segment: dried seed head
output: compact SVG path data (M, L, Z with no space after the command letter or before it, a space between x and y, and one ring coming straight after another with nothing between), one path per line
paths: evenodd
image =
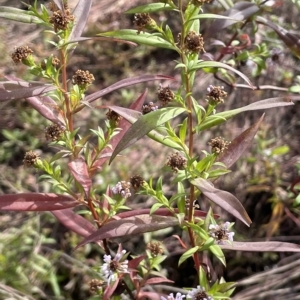
M200 53L201 51L205 52L204 47L203 49L204 43L203 38L201 34L197 34L193 31L190 31L187 35L184 40L184 50L189 53Z
M144 179L139 175L135 175L130 178L130 183L134 190L138 190L141 186L142 188L143 182L144 184Z
M54 67L58 67L60 64L60 59L59 61L58 57L54 56L52 58L52 64Z
M222 103L224 103L224 99L223 98L227 96L227 94L224 90L224 88L223 86L219 87L221 86L216 87L212 85L208 85L210 86L207 89L208 93L207 94L207 99L206 99L210 104L215 105Z
M68 28L68 24L76 19L75 18L72 14L71 14L69 9L65 9L64 12L60 10L54 11L52 16L49 18L49 22L54 25L54 31L56 32L59 30L65 30Z
M210 140L212 141L208 142L208 145L211 146L212 150L212 153L219 154L223 152L227 149L230 142L227 141L226 142L224 138L220 137L216 137L216 138Z
M29 152L26 152L23 160L23 163L25 167L29 167L36 166L38 162L39 158L38 154L30 150Z
M118 126L119 122L124 118L117 113L112 110L109 109L109 110L106 114L108 120L113 123L114 126Z
M178 152L175 153L168 157L166 165L171 167L174 172L176 173L179 171L177 170L181 170L185 169L187 160L184 157L180 156Z
M136 27L138 30L138 34L145 29L152 30L153 30L157 27L156 22L152 19L148 13L138 13L134 15L134 20L133 22Z
M22 62L27 65L29 64L25 62L29 62L30 58L32 58L32 55L33 51L27 46L23 46L25 47L15 47L15 49L13 53L11 55L12 60L17 64L18 63Z
M92 279L89 284L90 285L90 289L89 289L91 293L95 293L96 292L100 289L105 285L105 282L101 280L96 279Z
M158 110L158 106L156 104L155 106L153 102L151 102L148 104L143 105L142 110L143 115L147 114L153 111Z
M95 79L93 75L89 71L77 70L75 74L72 78L72 82L74 85L76 84L80 87L84 89L86 89Z
M57 124L52 124L48 126L47 126L45 130L45 136L46 140L50 140L54 141L59 140L65 130L64 128Z
M158 99L163 107L168 105L168 103L174 100L174 94L169 87L162 88L164 87L160 86L158 90Z
M159 254L163 254L164 251L161 243L159 242L151 242L147 244L146 249L150 251L153 256L157 256Z

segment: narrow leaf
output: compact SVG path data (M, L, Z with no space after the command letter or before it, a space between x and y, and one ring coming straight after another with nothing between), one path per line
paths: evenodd
M236 115L242 112L256 110L266 109L284 106L294 105L294 103L290 101L295 97L276 97L274 98L270 98L262 100L255 102L243 107L227 111L222 112L212 115L208 116L197 128L201 131L212 127L222 123Z
M169 120L177 116L186 110L183 108L169 107L167 108L163 108L152 112L148 114L144 115L135 122L125 134L122 139L113 152L110 162L110 164L117 154L118 154L127 147L131 145L141 138L148 134L152 130L163 124Z
M190 181L191 183L197 187L205 196L231 214L243 222L249 227L252 222L246 211L240 202L235 196L230 193L226 191L220 190L214 187L212 183L202 178L198 178Z
M172 80L175 78L163 75L142 75L136 77L124 79L104 89L94 93L86 97L85 100L86 101L90 103L107 94L119 89L130 86L136 84L149 81L160 80Z
M41 97L29 97L25 99L30 105L44 117L52 122L56 124L63 125L64 121L59 116L59 110L57 105L55 101L51 98L47 96L43 96Z
M12 7L2 6L0 6L0 18L3 18L19 22L26 23L31 23L38 24L43 23L43 21L36 17L30 14L30 13L31 12L20 9Z
M92 0L79 0L72 14L74 15L75 19L75 24L69 37L69 41L72 41L80 37L83 31L87 21L89 14L92 2Z
M232 245L227 244L225 245L221 245L219 246L223 249L230 250L242 251L261 252L273 251L276 252L300 252L300 245L291 243L275 241L269 241L265 242L233 242Z
M79 158L69 163L68 164L69 169L76 180L83 188L87 197L89 194L92 183L92 181L89 174L87 165L85 161L81 158Z
M40 95L55 89L57 88L52 85L48 85L41 83L36 82L16 81L9 81L5 82L0 82L0 101L12 100L16 100Z
M61 223L70 230L85 238L92 234L92 233L96 231L96 229L93 225L93 224L83 217L77 214L71 209L62 209L64 210L52 211L52 213L60 222Z
M179 266L186 260L190 257L194 255L193 254L199 250L199 246L196 246L188 250L181 256L179 260L178 265Z
M221 19L215 20L212 24L208 29L205 34L206 37L212 37L223 29L232 25L240 21L243 21L250 17L259 11L259 7L256 4L243 1L238 3L237 3L223 14L235 20L225 20Z
M107 32L98 34L98 36L111 37L122 39L136 43L155 47L158 48L164 48L173 50L177 49L170 43L162 38L152 34L146 32L142 32L138 34L138 30L126 29L122 29L120 30Z
M166 278L159 277L155 277L153 278L147 279L145 283L145 285L150 285L164 283L173 283L175 282Z
M222 153L220 155L217 160L218 161L224 163L227 167L228 168L232 166L240 157L249 146L251 145L254 138L259 128L264 117L264 113L261 118L254 124L246 130L243 132L229 144L226 150Z
M226 64L221 62L213 61L201 61L192 68L189 70L192 71L199 69L208 68L222 68L227 69L235 73L245 80L250 87L253 87L248 77L241 72Z
M79 203L75 199L68 196L50 193L22 193L18 194L9 194L0 196L0 210L5 211L47 211L60 210L77 206Z
M116 220L111 221L102 226L102 227L88 237L77 246L76 249L88 243L97 241L109 238L110 239L126 236L127 237L134 235L141 234L147 232L151 232L162 229L178 225L178 220L173 217L156 216L142 215Z

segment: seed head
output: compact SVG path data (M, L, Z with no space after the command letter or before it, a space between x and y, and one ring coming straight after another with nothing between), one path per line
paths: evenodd
M29 167L36 166L40 158L39 158L38 154L30 150L29 152L26 152L23 160L23 163L25 167Z
M208 85L210 86L207 89L208 93L207 94L207 99L206 99L210 104L215 105L222 103L224 103L224 99L223 98L227 96L227 94L224 90L224 88L223 86L219 87L221 86L216 87L212 85Z
M160 88L158 90L158 99L163 107L168 105L168 103L174 100L174 94L169 87L162 88L164 87L160 86Z
M66 129L57 124L52 124L48 126L47 126L45 130L45 136L46 140L56 141L56 140L60 139L65 130Z
M180 156L178 152L175 153L168 157L166 165L171 167L174 172L176 173L179 171L177 170L181 170L185 169L187 160L184 157Z
M17 64L18 63L22 62L27 65L31 65L32 55L33 51L27 46L23 46L25 47L15 47L15 49L13 53L11 55L12 60Z
M206 3L208 3L208 4L212 2L212 0L192 0L192 4L196 6L201 6Z
M65 30L68 28L68 24L76 19L75 18L72 14L71 14L69 9L65 9L64 12L60 10L58 10L54 11L52 16L49 18L49 22L54 25L54 31L56 32L59 30Z
M109 110L106 114L108 120L114 124L116 126L118 126L119 122L124 118L117 113L112 110L109 109Z
M144 182L144 179L139 175L135 175L130 178L130 183L134 190L137 190L141 188Z
M190 31L187 35L184 40L184 50L189 53L200 53L201 51L205 52L204 47L203 49L204 43L203 38L201 34L197 34L193 31Z
M156 22L152 19L148 13L138 13L134 15L134 20L133 22L135 26L136 26L138 30L138 34L145 29L152 30L156 29L157 27Z
M230 142L226 141L221 137L217 137L213 139L212 138L210 142L208 142L208 145L210 145L212 149L212 153L219 154L223 152L227 149Z
M72 82L74 85L76 84L80 87L84 89L86 89L95 79L94 77L89 71L77 70L75 74L72 78Z
M150 242L149 244L148 242L146 249L149 250L154 257L158 255L158 254L162 254L164 251L161 243L159 242Z
M94 279L92 279L89 284L90 284L90 292L92 293L96 292L104 286L105 284L102 280Z

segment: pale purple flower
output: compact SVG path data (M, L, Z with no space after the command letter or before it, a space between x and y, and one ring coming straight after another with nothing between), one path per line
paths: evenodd
M197 288L193 288L192 290L188 292L187 297L187 299L196 300L213 300L213 298L206 293L205 290L205 289L198 285Z
M131 185L130 182L122 181L120 182L118 182L115 187L112 188L112 192L115 194L120 194L123 198L127 198L131 196L130 189Z
M229 230L231 226L230 227L230 222L226 222L222 225L218 225L210 224L209 227L209 232L210 236L214 238L216 242L220 245L227 243L233 242L233 240L234 232L230 232Z
M185 298L185 295L183 295L180 293L176 293L176 295L174 299L174 294L172 293L168 295L167 298L163 296L161 296L161 300L181 300Z
M126 260L122 261L122 257L126 252L126 250L122 250L122 251L117 253L114 259L112 259L111 255L104 255L103 259L105 263L101 266L101 272L104 278L108 283L113 282L117 279L118 275L118 274L122 274L129 273L128 268L128 260Z

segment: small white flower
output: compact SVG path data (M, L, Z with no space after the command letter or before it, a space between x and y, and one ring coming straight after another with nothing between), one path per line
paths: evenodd
M126 252L126 250L122 250L122 251L117 253L114 259L111 258L111 255L104 255L103 261L105 262L101 267L101 272L105 279L108 283L113 282L117 279L118 275L118 274L122 274L129 273L128 268L128 260L121 261L121 260L123 256Z
M185 295L183 295L180 293L176 293L176 295L174 299L174 295L172 292L170 295L169 293L169 297L168 295L166 299L164 296L161 296L161 300L181 300L185 298Z
M218 225L210 224L209 227L209 232L210 236L214 238L217 243L221 245L226 243L227 242L233 242L233 240L234 232L229 232L230 224L229 222L226 222L222 225Z
M205 289L198 285L197 288L193 288L192 290L188 292L187 297L187 299L198 300L213 300L213 299L210 295L209 297L205 291Z
M131 196L130 189L131 185L130 182L122 181L120 182L118 182L115 187L112 188L112 192L115 194L120 194L123 198L127 198Z

